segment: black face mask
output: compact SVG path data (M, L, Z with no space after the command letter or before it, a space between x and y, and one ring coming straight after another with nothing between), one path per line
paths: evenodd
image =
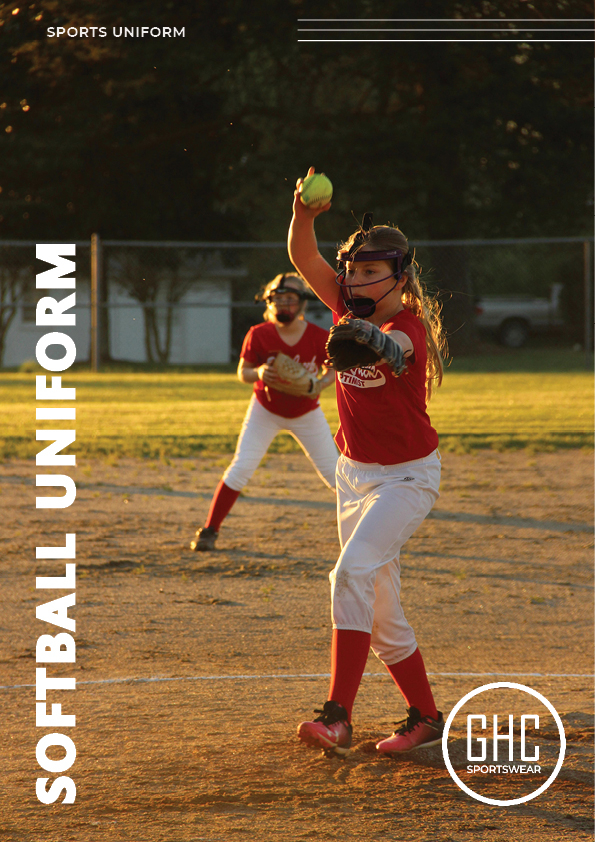
M282 324L288 324L294 321L299 314L300 306L306 296L292 287L287 287L280 285L275 289L270 291L266 299L267 304L270 308L275 303L275 319ZM279 310L279 308L289 305L280 305L275 302L275 294L292 293L298 297L298 301L289 306L295 307L297 303L297 308L295 312Z
M275 314L276 320L282 323L291 323L295 319L297 314L292 314L288 312L279 312Z
M367 318L375 312L377 302L374 299L365 297L351 298L347 297L344 300L346 306L352 315L357 318Z
M336 276L336 281L340 286L343 299L346 306L352 315L358 318L367 318L375 313L376 305L381 301L395 289L401 277L402 272L396 272L369 284L362 284L357 286L353 286L344 283L346 275L346 270L345 269ZM396 282L386 293L376 300L369 297L359 296L354 296L354 291L361 288L385 281L394 277Z

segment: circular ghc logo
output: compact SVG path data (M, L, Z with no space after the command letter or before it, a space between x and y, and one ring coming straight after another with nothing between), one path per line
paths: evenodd
M509 682L498 682L480 686L463 697L450 712L445 724L442 740L442 753L448 771L455 783L465 792L473 798L484 803L499 806L513 806L532 800L546 790L556 778L563 764L566 747L566 740L561 718L551 703L541 694L527 686ZM508 800L503 800L487 797L474 791L462 781L453 767L448 752L448 736L451 725L458 711L471 699L482 693L499 689L518 690L538 699L551 713L556 723L560 738L560 750L556 765L549 777L538 789L524 796ZM467 758L470 762L486 760L486 745L487 739L483 737L472 739L472 728L479 723L479 728L484 729L487 723L486 717L482 715L469 715L467 725ZM501 741L509 743L509 758L512 759L513 741L512 715L508 715L509 729L508 734L499 734L497 727L497 716L494 716L493 724L494 754L496 759L498 752L498 743ZM529 718L539 728L539 717L531 714L521 717L521 758L535 763L539 758L539 747L535 747L535 754L531 757L526 757L525 728L526 722ZM513 772L535 770L540 771L540 767L511 766L505 767L507 772ZM485 773L495 771L501 767L481 765L472 767L472 770ZM474 750L480 753L476 756L472 755Z

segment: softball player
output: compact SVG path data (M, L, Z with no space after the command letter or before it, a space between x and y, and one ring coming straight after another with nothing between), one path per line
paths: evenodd
M439 743L443 729L443 715L437 710L413 630L406 620L400 602L400 549L430 511L439 494L440 458L437 450L438 438L425 409L432 385L442 380L442 353L445 348L437 304L422 289L406 238L398 228L372 225L369 217L339 250L339 276L318 252L313 219L331 206L312 211L299 200L300 178L296 192L288 245L291 261L319 297L351 331L357 324L383 351L374 364L366 363L338 372L337 395L340 425L336 438L341 453L337 466L338 527L342 552L330 576L333 626L330 692L318 719L301 723L297 734L304 743L340 754L346 753L352 740L351 711L371 647L385 665L407 702L407 717L392 736L377 743L379 753L396 754ZM328 350L332 362L333 333L346 329L340 326L332 329ZM387 360L400 359L399 368L390 367ZM404 370L399 378L392 372Z
M253 394L242 427L233 460L216 488L205 525L198 530L189 548L198 551L213 550L221 524L259 464L277 433L285 429L297 440L323 482L331 489L335 489L335 471L338 453L328 424L318 401L318 393L334 381L336 373L325 365L327 331L305 320L307 288L302 278L293 273L284 273L275 277L265 288L262 299L267 303L263 323L250 328L244 340L238 368L238 377L242 383L254 384ZM280 378L273 364L278 351L301 363L313 376L323 369L323 374L317 381L314 397L308 395L308 386L288 387ZM280 391L289 388L293 392Z

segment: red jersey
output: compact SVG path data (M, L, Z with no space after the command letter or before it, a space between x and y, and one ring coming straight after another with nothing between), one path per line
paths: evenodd
M422 458L430 454L438 446L438 437L426 411L426 332L423 324L409 309L403 309L381 326L385 330L400 330L411 339L415 351L407 360L407 370L397 379L387 364L371 365L339 373L337 379L337 397L340 426L335 439L340 451L347 457L359 462L392 465Z
M271 364L279 351L301 363L310 373L317 374L327 356L325 347L329 332L308 322L305 332L297 344L289 345L281 338L274 324L270 322L264 322L250 328L245 338L240 356L251 366L257 367L265 363ZM254 385L254 393L258 401L269 411L286 418L294 418L303 415L319 406L318 399L289 395L269 387L265 390L265 384L259 380Z

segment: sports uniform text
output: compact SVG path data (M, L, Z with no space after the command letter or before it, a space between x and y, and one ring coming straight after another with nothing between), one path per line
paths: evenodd
M65 37L72 38L104 38L109 37L140 38L149 37L154 38L185 37L185 27L155 26L112 27L109 33L107 27L90 26L86 27L59 27L47 27L47 38L56 38Z

